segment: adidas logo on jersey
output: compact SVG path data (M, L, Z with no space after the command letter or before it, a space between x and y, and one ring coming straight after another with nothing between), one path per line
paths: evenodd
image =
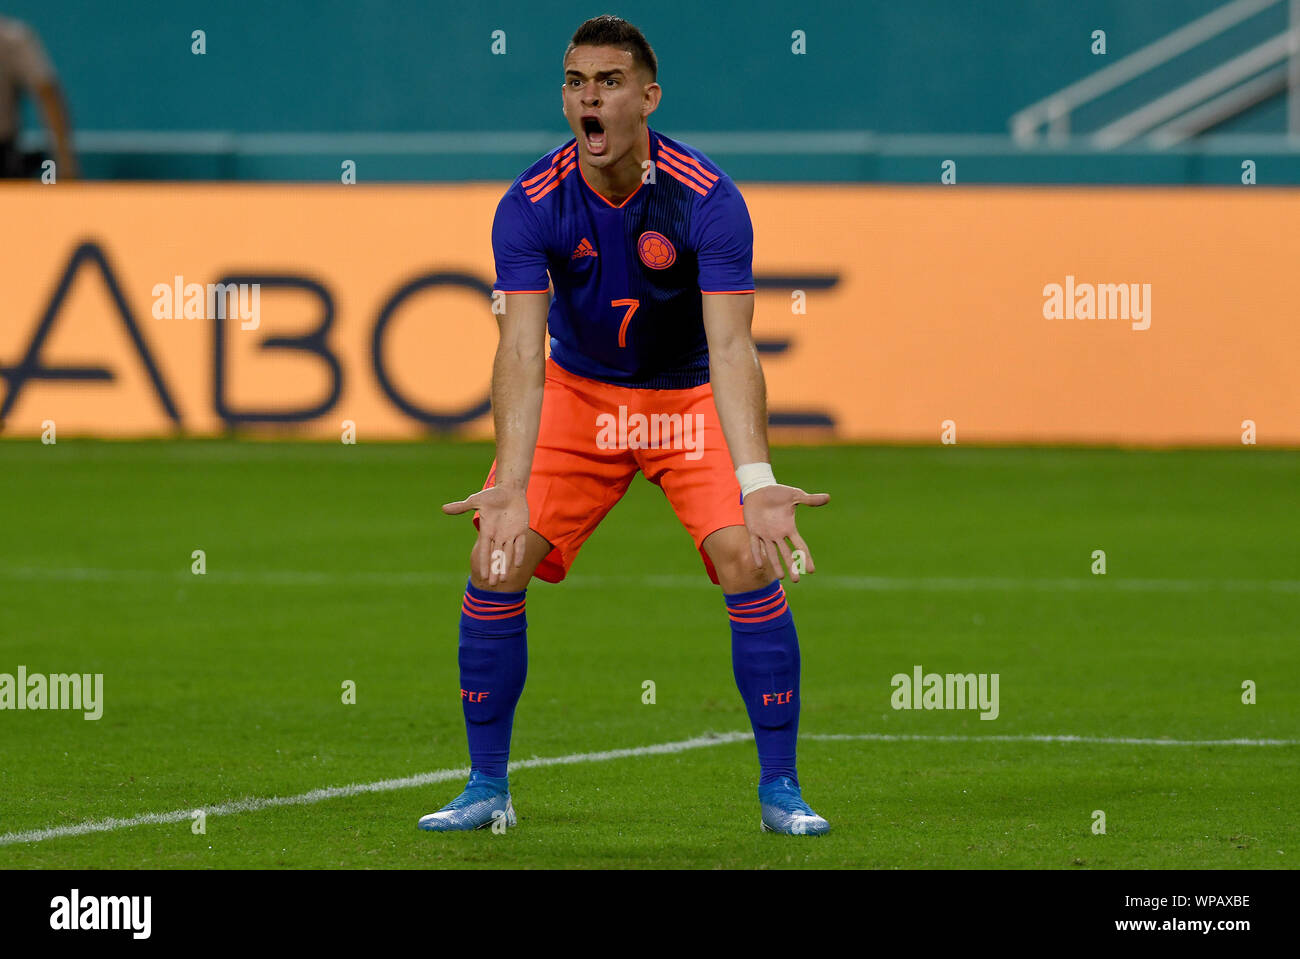
M571 255L571 259L587 256L597 257L598 253L588 239L584 237Z

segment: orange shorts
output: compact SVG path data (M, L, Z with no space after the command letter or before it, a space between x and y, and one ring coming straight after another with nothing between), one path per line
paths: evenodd
M572 374L548 356L538 439L527 491L529 526L554 546L534 574L551 584L564 580L582 545L612 507L622 498L638 470L663 490L678 518L690 534L713 583L719 583L716 572L702 544L717 529L745 524L740 491L708 382L689 389L642 389L617 386ZM497 463L494 459L483 488L494 486ZM472 518L477 529L479 512Z

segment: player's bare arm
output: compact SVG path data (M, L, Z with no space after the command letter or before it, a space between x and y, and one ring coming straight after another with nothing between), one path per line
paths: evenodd
M770 463L764 376L752 335L754 295L750 293L707 295L703 297L703 320L709 347L710 375L716 408L734 465ZM770 561L778 578L783 578L782 558L796 583L800 577L787 540L804 555L807 573L816 571L812 556L795 523L795 508L798 504L821 506L830 501L828 493L808 493L800 488L778 484L754 489L744 497L744 513L756 568Z
M45 118L46 125L49 131L60 179L67 180L77 179L79 173L72 145L71 128L67 103L60 86L55 81L48 81L38 85L34 92Z
M494 362L491 391L497 452L497 467L494 485L458 502L443 505L446 514L457 514L479 509L481 525L471 560L491 587L507 576L490 562L494 551L501 548L517 568L524 562L529 520L526 492L539 430L545 375L545 338L549 293L505 294L505 310L499 317L500 336Z

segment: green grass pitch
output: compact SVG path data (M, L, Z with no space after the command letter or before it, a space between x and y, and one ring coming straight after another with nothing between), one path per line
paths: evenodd
M1284 867L1297 866L1300 746L1017 741L1027 735L1186 740L1300 740L1300 453L1254 449L1160 452L951 448L778 447L773 458L781 481L832 494L830 506L798 514L819 572L787 587L801 641L803 664L800 770L806 799L833 824L826 838L760 834L753 741L516 770L511 783L521 826L505 834L422 834L415 822L457 794L461 780L208 816L201 835L185 820L14 843L12 834L407 777L467 765L456 662L457 623L473 530L468 517L444 517L437 507L478 489L493 455L489 444L111 443L64 439L0 442L3 514L0 560L0 673L104 673L104 717L94 722L68 711L0 711L0 867L36 867ZM639 476L558 586L534 581L528 595L530 670L512 745L515 760L630 749L749 729L731 674L729 627L720 595L660 492ZM999 674L999 714L891 709L892 675L924 670ZM196 549L206 551L206 575L190 572ZM1106 575L1091 573L1096 549L1106 551ZM1257 683L1256 704L1242 703L1244 681ZM655 703L642 703L644 681L655 682ZM356 683L356 704L342 703L347 680ZM1093 833L1095 810L1105 812L1106 833Z

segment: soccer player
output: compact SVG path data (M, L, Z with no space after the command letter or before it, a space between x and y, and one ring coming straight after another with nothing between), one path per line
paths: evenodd
M776 483L769 460L765 383L751 332L753 310L752 227L746 206L734 183L702 153L648 128L661 96L655 55L639 29L616 17L601 15L580 25L564 55L563 110L576 137L526 170L500 200L492 230L500 336L491 382L497 453L482 490L442 509L450 515L473 511L477 532L460 619L458 664L471 763L468 785L454 801L418 821L425 831L466 830L516 820L506 777L512 724L527 668L525 594L533 575L552 583L563 580L583 543L640 472L662 489L699 550L710 580L721 586L730 620L734 675L754 729L760 768L758 791L762 829L789 834L824 834L830 825L804 802L795 766L801 666L797 635L782 583L786 563L793 581L816 566L795 525L795 505L824 506L830 496ZM549 324L552 354L543 351Z

